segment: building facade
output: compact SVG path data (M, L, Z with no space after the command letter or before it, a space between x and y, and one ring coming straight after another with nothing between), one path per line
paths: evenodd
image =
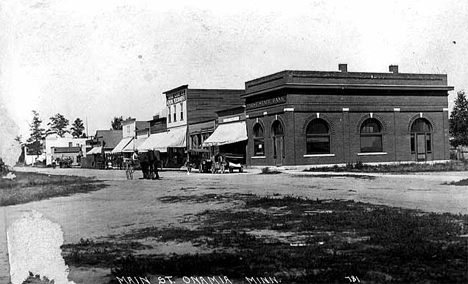
M186 84L163 93L166 97L167 131L175 133L172 136L173 143L167 147L168 159L167 165L177 167L183 165L186 157L185 150L192 149L198 149L202 148L203 143L213 132L215 128L217 116L216 111L224 108L244 105L241 96L245 90L217 89L190 89Z
M214 153L230 154L242 156L242 163L245 164L247 140L248 140L246 128L245 106L241 106L222 110L216 112L218 116L217 122L217 126L213 134L203 142L203 146L207 147L211 147Z
M448 126L448 91L453 90L447 83L447 76L442 74L407 74L398 72L398 66L391 65L388 73L376 73L348 72L346 64L340 64L338 72L306 71L285 71L246 82L244 98L246 107L248 141L247 146L247 164L254 166L275 166L362 163L376 163L449 160Z

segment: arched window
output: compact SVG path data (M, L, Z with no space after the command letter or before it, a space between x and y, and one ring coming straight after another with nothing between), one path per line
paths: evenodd
M370 118L364 121L361 126L360 133L360 137L361 153L376 152L383 152L382 133L382 128L380 123L378 120Z
M276 136L283 135L284 133L282 123L280 121L276 120L273 124L272 127L272 131L274 136Z
M330 136L329 127L327 123L322 119L313 119L308 125L306 130L306 134L307 154L330 154Z
M420 154L431 153L432 151L432 128L430 124L426 119L422 118L417 118L413 123L411 127L411 153L416 153Z
M264 132L262 127L258 122L256 125L255 123L253 130L254 150L254 156L263 156L265 155L264 146Z

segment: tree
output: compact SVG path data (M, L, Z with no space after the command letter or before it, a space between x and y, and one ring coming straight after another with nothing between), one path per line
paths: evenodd
M34 110L33 111L33 119L31 123L29 124L31 133L29 138L27 140L28 144L29 143L40 141L44 139L45 137L45 129L41 127L42 121L39 117L39 113Z
M113 130L122 130L122 125L123 117L121 116L119 117L114 117L112 122L111 120L111 126Z
M69 120L65 118L62 114L57 113L54 117L50 117L50 122L48 123L49 127L48 131L47 129L47 134L55 132L59 137L63 137L64 135L65 134L71 132L65 128L67 128L69 124Z
M86 136L86 134L84 132L85 127L84 126L83 122L80 118L76 118L71 127L71 133L74 138L85 138Z
M45 137L45 129L41 127L42 121L39 116L39 113L34 110L32 112L33 114L33 118L31 123L29 124L30 128L30 136L27 140L27 146L30 151L29 152L34 154L35 155L40 155L42 151L42 141Z
M22 139L22 135L17 135L17 137L16 135L14 139L17 143L18 141L18 144L22 146L23 144Z
M453 111L451 113L449 121L449 132L453 139L451 142L452 146L456 147L460 145L468 146L468 102L465 96L465 92L460 90L457 94Z

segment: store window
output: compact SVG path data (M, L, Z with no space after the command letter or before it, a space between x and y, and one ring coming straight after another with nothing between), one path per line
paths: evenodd
M171 123L171 108L169 105L168 110L168 123Z
M173 115L173 121L176 122L177 120L177 119L176 104L175 106L174 104Z
M192 143L191 148L193 149L197 149L199 144L199 140L198 135L191 135L191 139Z
M202 133L202 143L208 139L212 133L211 131L211 133L209 132L205 133Z
M360 133L360 137L361 153L378 152L383 152L382 133L382 127L379 121L375 119L371 118L364 121L361 126Z
M322 119L313 119L308 125L306 130L306 134L307 154L330 154L330 129L326 121Z
M180 120L183 121L184 119L184 112L183 103L184 102L180 103Z
M254 143L254 156L265 156L264 145L264 132L262 126L258 123L256 124L255 124L253 129L254 139L253 137Z

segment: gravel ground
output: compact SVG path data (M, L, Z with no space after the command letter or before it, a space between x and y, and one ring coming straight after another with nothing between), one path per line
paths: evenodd
M140 172L136 173L136 180L126 180L124 171L116 170L65 169L33 168L17 168L16 171L36 171L42 173L85 176L94 177L103 181L110 186L98 191L65 197L61 197L2 208L2 219L6 216L4 225L9 226L26 210L37 210L51 220L60 224L64 233L65 243L76 243L82 238L96 238L119 234L135 229L153 226L163 226L176 225L183 221L185 214L195 214L210 208L215 209L226 208L234 204L221 203L214 199L212 203L162 203L158 198L165 196L217 194L221 192L266 195L276 194L302 196L315 199L345 199L436 212L444 212L468 214L468 186L445 185L445 183L468 178L467 172L444 172L417 174L367 174L345 173L315 173L295 171L284 171L280 174L259 175L260 170L250 169L245 173L219 174L201 174L195 171L188 175L184 172L174 171L165 171L160 173L162 180L142 180Z

